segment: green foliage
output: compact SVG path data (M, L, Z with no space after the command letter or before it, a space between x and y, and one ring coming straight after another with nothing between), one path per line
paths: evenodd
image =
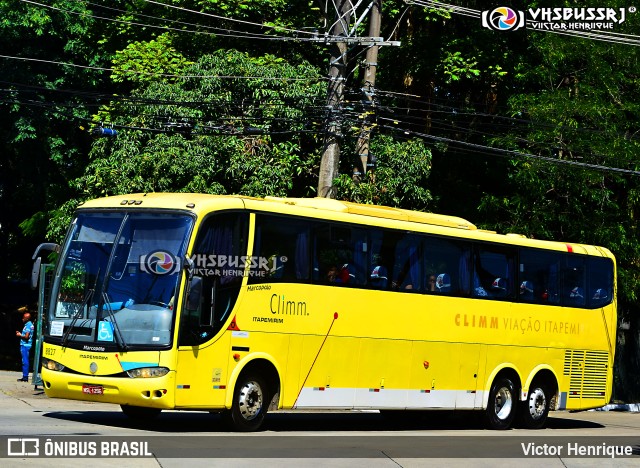
M72 181L72 186L80 195L75 202L90 198L123 193L168 191L214 193L237 193L255 196L274 195L308 195L314 180L317 162L313 137L294 133L305 128L305 107L313 105L324 92L318 71L309 64L291 65L281 58L269 54L255 57L243 52L225 50L204 56L183 71L188 78L178 80L141 80L132 95L143 102L144 113L135 101L115 102L103 108L97 120L144 128L165 125L167 129L176 129L175 133L157 133L131 129L121 131L116 139L96 139L91 151L91 159L82 176ZM50 234L59 234L60 217L66 220L67 210L53 214ZM264 135L244 135L244 122L239 118L255 120L255 129ZM207 121L217 121L226 114L227 122L222 131L207 126ZM241 106L241 114L235 118L230 113Z
M521 61L517 75L522 91L514 94L509 101L513 115L526 117L537 123L527 128L519 128L493 141L500 145L569 162L586 163L607 166L637 168L637 156L640 152L640 141L629 136L635 131L640 115L638 103L640 92L635 84L640 58L635 49L607 43L564 38L548 34L531 41L530 62ZM556 166L534 161L513 161L508 174L510 196L498 201L495 195L487 194L481 205L488 226L502 230L516 230L537 237L603 245L613 251L618 258L621 273L619 291L624 302L638 301L640 250L637 246L638 222L632 214L638 211L638 200L630 195L638 191L639 181L635 178L581 169L576 166Z
M477 67L478 63L477 59L473 58L467 58L463 57L462 53L458 51L456 52L446 51L442 63L443 74L446 77L445 82L449 84L453 81L458 81L464 78L471 78L479 76L481 72Z
M370 149L371 153L376 155L376 166L374 171L368 171L364 181L356 182L350 174L342 174L336 182L339 198L361 203L382 205L421 210L427 209L430 205L432 200L428 187L428 179L431 167L431 153L422 140L415 139L402 142L394 141L390 136L378 136L372 139Z
M117 52L113 61L112 80L117 83L127 80L136 84L150 83L161 80L174 79L173 76L182 74L186 68L193 64L187 60L173 47L170 35L165 33L150 41L138 41L131 43L123 50Z

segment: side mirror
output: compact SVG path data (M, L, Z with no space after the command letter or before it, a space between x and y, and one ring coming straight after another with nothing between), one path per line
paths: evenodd
M31 289L35 290L36 289L38 285L40 269L41 265L41 257L37 257L34 262L32 269L31 276L31 281L30 283Z
M53 243L41 243L36 249L32 257L34 264L32 269L31 280L31 288L36 289L38 284L40 271L41 262L40 251L53 251L59 254L60 250L60 245Z

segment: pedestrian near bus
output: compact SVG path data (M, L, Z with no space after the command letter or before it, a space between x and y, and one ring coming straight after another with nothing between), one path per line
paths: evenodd
M31 348L33 340L34 326L31 320L31 314L26 308L22 308L19 310L25 310L22 316L22 320L24 324L22 331L16 331L16 336L20 338L20 349L22 360L22 378L16 380L28 383L30 361L29 358Z

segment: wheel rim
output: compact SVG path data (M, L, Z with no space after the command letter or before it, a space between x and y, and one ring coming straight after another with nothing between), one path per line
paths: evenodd
M241 390L239 396L239 401L238 399L240 413L244 419L248 421L252 420L258 416L262 410L264 398L262 388L256 382L250 381L245 384Z
M544 392L541 388L537 388L530 393L528 401L529 415L535 420L540 419L544 414L546 407L546 396Z
M501 420L506 420L512 412L513 403L513 399L511 391L505 387L501 387L496 394L494 406L496 416Z

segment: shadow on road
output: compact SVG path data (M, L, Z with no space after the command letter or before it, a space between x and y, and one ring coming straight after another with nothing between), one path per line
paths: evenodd
M485 428L481 415L474 412L451 412L447 411L407 412L399 414L385 415L375 412L344 412L313 413L305 412L276 412L268 414L263 431L282 432L334 431L409 431L413 430L430 431L454 430L463 433L468 430L481 430ZM212 414L204 412L189 412L167 411L155 419L143 421L131 419L119 411L63 411L43 413L44 417L94 425L136 429L156 433L170 433L229 432L219 414ZM605 427L600 424L580 419L555 418L549 417L546 428L554 430L591 429Z

